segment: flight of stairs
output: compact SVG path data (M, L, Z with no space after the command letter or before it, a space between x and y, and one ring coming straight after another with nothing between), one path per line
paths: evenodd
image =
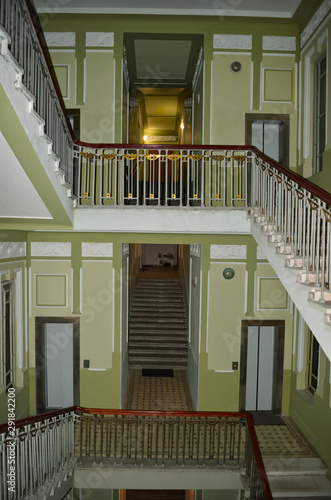
M283 500L299 499L314 500L331 498L331 482L327 475L327 469L323 462L318 457L310 458L286 458L284 457L280 458L276 457L274 458L264 458L264 462L272 494L274 499L279 498Z
M135 285L131 302L129 326L129 368L162 368L185 369L187 365L187 327L182 280L180 279L148 278L137 278Z
M265 218L257 207L253 209L249 209L248 214L252 221L251 230L252 235L258 244L259 248L271 265L306 323L316 338L327 357L331 360L331 344L330 340L331 312L331 292L327 291L324 294L324 300L321 300L321 288L315 284L316 280L316 276L313 272L302 269L302 258L292 253L290 242L284 242L282 236L273 224L266 222Z

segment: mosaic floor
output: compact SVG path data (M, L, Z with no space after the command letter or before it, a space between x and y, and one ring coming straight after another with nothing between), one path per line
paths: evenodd
M142 376L142 370L131 370L126 403L126 409L137 410L153 410L186 411L194 410L190 396L187 381L186 372L181 370L174 371L174 377L148 377Z
M174 377L143 377L140 370L131 370L130 375L126 405L126 409L139 410L160 410L189 411L193 409L188 387L186 373L183 371L174 371ZM306 440L289 417L284 417L285 425L259 425L255 426L256 431L262 455L266 457L312 457L316 455Z

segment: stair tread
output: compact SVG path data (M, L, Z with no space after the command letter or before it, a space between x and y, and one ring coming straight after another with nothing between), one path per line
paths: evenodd
M182 282L181 279L173 280L145 279L137 278L131 301L129 324L129 367L154 367L176 367L185 368L187 364L187 325Z
M283 457L280 459L274 457L270 458L264 458L265 469L266 469L268 476L275 475L294 475L307 474L311 475L315 474L318 475L322 475L327 472L327 468L320 458L316 457L295 457L287 458Z
M268 476L271 489L274 496L277 496L277 493L284 493L294 495L295 493L299 494L303 497L310 495L314 493L321 495L321 493L331 495L331 481L326 476L306 475L286 475L284 476Z

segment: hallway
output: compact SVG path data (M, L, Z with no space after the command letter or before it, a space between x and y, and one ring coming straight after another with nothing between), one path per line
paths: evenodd
M189 392L186 373L182 370L174 370L174 377L160 377L142 376L142 370L130 370L130 374L125 408L130 410L193 411L193 407ZM292 458L301 458L316 457L316 454L289 417L283 417L284 425L256 425L255 427L262 454L264 458L280 457Z

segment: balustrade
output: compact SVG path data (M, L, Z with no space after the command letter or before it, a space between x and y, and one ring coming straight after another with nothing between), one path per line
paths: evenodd
M236 469L246 476L250 489L252 499L272 499L251 416L246 413L193 412L147 412L123 410L96 410L77 407L73 407L15 422L14 436L6 424L0 427L0 500L20 500L46 491L47 487L55 490L65 475L72 473L77 461L79 466L128 467L133 466L172 468L193 468ZM7 481L12 459L14 459L15 479L15 491L10 491Z
M65 411L61 410L48 415L41 415L16 422L14 427L9 430L7 425L0 426L0 500L17 500L29 497L46 484L56 487L63 478L62 471L72 472L75 464L74 453L74 412L70 408Z

